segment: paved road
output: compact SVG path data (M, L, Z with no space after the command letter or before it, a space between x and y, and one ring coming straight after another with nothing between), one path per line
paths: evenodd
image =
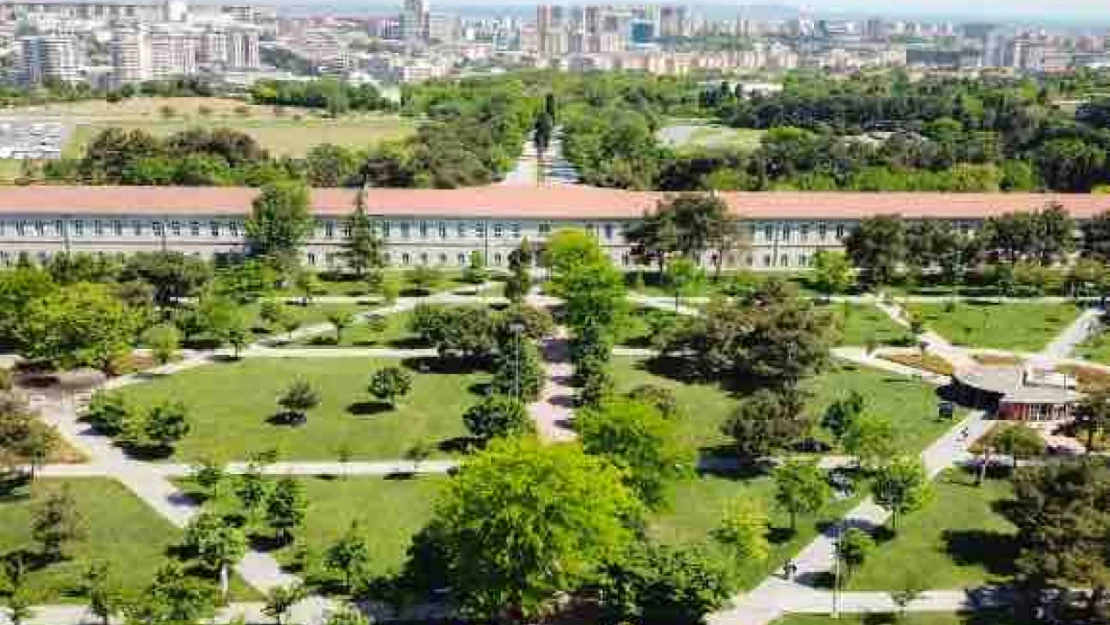
M1096 308L1091 308L1086 310L1071 324L1057 336L1053 340L1039 355L1052 359L1066 359L1074 352L1075 348L1093 334L1099 331L1101 327L1100 318L1103 310Z
M574 371L570 359L569 342L565 328L560 327L555 336L544 341L543 352L546 379L538 401L529 405L529 412L535 422L540 439L550 442L566 442L576 439L577 435L571 427L575 397L575 391L571 386Z

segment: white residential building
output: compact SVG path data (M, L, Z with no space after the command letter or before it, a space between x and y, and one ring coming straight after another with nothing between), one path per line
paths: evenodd
M81 80L78 41L76 37L69 35L38 35L19 38L17 48L20 61L20 80L25 85L36 85L47 82L75 83Z

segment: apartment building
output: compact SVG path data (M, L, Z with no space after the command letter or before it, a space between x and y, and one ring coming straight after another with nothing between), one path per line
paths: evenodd
M19 55L20 79L21 83L28 86L39 85L45 82L74 83L81 81L80 56L77 37L66 35L38 35L19 37L17 49Z
M585 229L596 236L613 262L629 271L637 267L623 233L665 198L664 194L583 187L538 188L501 186L446 190L368 189L366 206L384 240L386 261L393 266L461 266L475 250L484 254L492 266L507 266L509 254L526 238L539 245L554 231L569 227ZM257 190L245 188L63 187L14 187L0 190L0 266L14 264L22 254L40 261L60 252L125 253L140 251L173 250L204 257L245 252L244 225ZM1080 221L1110 208L1110 197L1093 195L892 193L888 194L818 193L725 193L721 195L740 224L746 244L724 254L723 266L763 271L806 269L818 250L841 250L844 239L862 218L882 214L900 214L907 219L935 219L953 222L961 231L975 231L985 218L1009 212L1035 210L1057 202ZM346 219L355 201L354 189L316 189L310 197L317 228L304 249L304 263L323 269L338 266ZM716 264L716 252L706 252L701 263Z

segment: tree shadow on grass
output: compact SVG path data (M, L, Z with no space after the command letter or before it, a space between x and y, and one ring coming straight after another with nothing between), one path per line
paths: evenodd
M409 337L404 337L391 340L385 343L388 347L395 349L423 349L431 347L428 342L417 336L413 336Z
M353 402L346 407L346 411L350 414L356 416L371 416L393 411L395 407L387 402L371 400L372 401L359 401Z
M436 446L439 451L445 453L466 453L476 448L480 447L481 443L479 439L468 436L458 436L440 441Z
M1014 562L1018 554L1018 548L1013 536L1001 532L985 530L946 530L942 534L946 552L955 563L962 566L975 565L983 566L991 575L1008 576L1015 573Z
M285 411L281 411L267 418L266 422L272 425L294 427L299 427L305 425L308 420L306 414Z
M484 366L488 363L478 358L428 357L414 357L402 359L401 365L414 372L426 374L468 374L484 370Z

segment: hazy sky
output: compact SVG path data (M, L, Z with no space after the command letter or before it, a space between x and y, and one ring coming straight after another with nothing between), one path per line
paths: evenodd
M1057 1L1039 0L923 0L885 4L864 0L811 0L800 4L818 10L877 11L891 13L949 13L963 15L973 15L978 13L1016 15L1053 21L1066 16L1093 16L1110 18L1110 3L1106 0L1061 0Z

